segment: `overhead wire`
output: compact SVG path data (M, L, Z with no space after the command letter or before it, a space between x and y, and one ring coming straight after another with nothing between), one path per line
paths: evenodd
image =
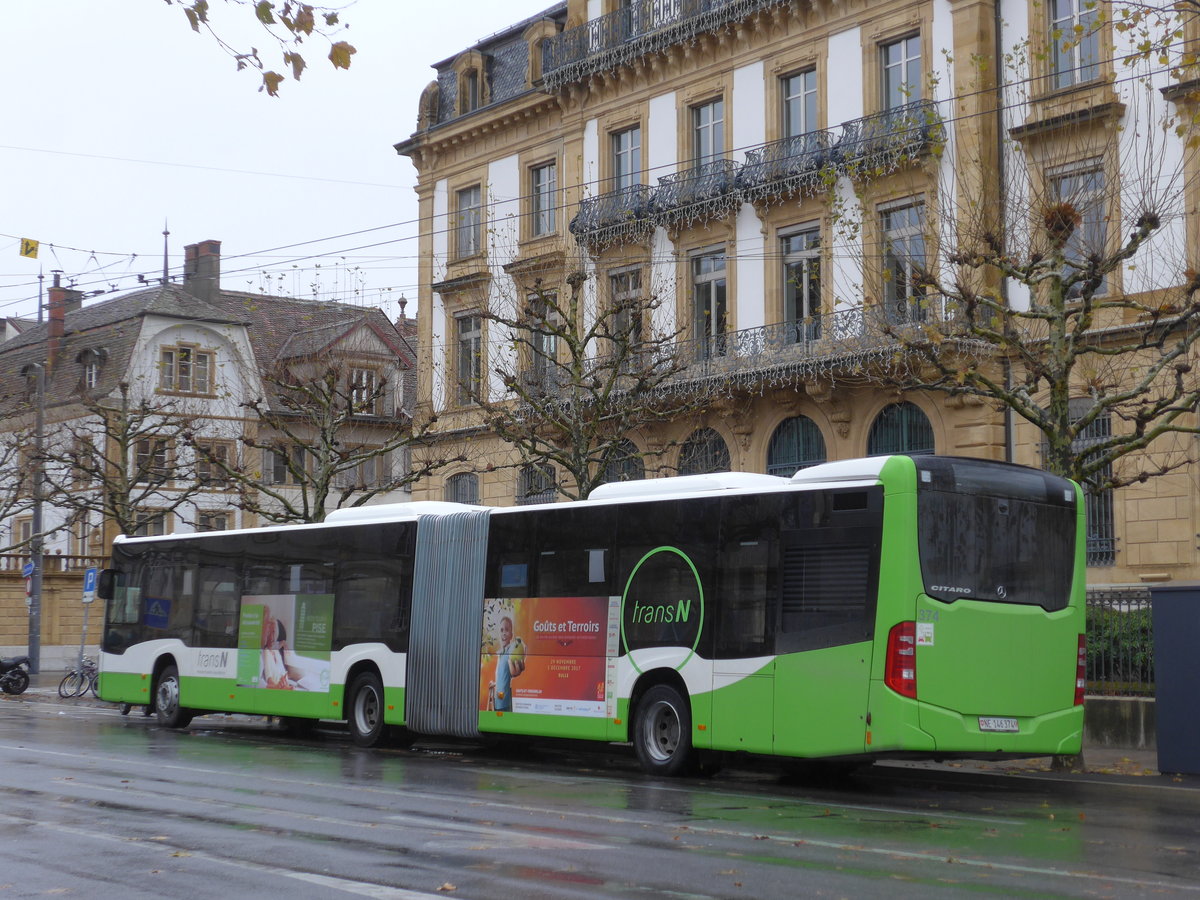
M345 257L352 252L389 246L419 239L423 234L419 231L388 240L342 248L319 253L286 257L267 266L252 265L223 271L222 276L255 273L266 274L279 267L296 267L301 263L333 257ZM255 259L282 250L305 247L396 228L422 225L422 216L415 218L223 257L223 261ZM399 185L382 185L341 180L155 161L61 151L62 155L79 156L145 164L167 165L241 174L264 175L377 187L404 187ZM1023 98L978 112L972 112L941 118L942 125L951 125L977 117L989 117L1027 107L1037 99ZM58 254L59 249L89 253L89 259L97 255L114 256L129 260L129 268L138 257L147 258L151 254L88 250L60 244L45 243L64 272L66 268ZM489 200L478 207L482 216L486 212L496 213L499 208L515 206L519 211L534 193ZM448 221L458 213L448 208L444 213L428 216L429 221L446 220L444 227L432 227L423 232L424 236L434 237L454 234L458 226ZM1110 79L1108 83L1125 83L1171 72L1174 65L1166 64L1146 72ZM557 189L560 199L568 191L601 186L611 179L598 178L561 186ZM992 95L991 89L980 89L934 102L946 107L974 96ZM1005 84L1009 88L1027 87L1046 79L1047 75L1030 75ZM645 167L639 172L644 178L664 169L677 170L681 164L677 162ZM418 289L419 283L367 288L369 292L399 289ZM141 273L128 272L124 277L141 277L156 281L162 274L157 269ZM733 260L771 259L769 255L735 254L726 257ZM564 200L552 207L556 213L569 211L578 205ZM380 261L393 262L398 259L419 260L419 254L402 256L392 255L381 257ZM0 148L55 153L61 152L1 144ZM0 309L33 299L26 297L0 302ZM764 146L760 141L728 151L734 153ZM9 288L34 287L36 280L5 286ZM680 258L678 252L666 257L659 257L652 261L672 261ZM84 282L73 286L86 289L98 282ZM290 274L290 269L275 272L282 275ZM0 234L18 241L17 235ZM518 212L511 214L512 219L521 216ZM1080 65L1075 69L1092 68ZM182 269L176 264L171 270Z

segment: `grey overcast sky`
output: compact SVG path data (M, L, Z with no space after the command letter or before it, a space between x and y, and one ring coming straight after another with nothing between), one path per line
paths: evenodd
M278 99L256 92L259 74L235 71L235 64L208 35L192 33L180 9L157 0L6 0L0 49L0 316L35 315L39 270L49 286L53 269L87 292L138 287L137 275L162 276L164 221L169 229L169 264L176 275L182 268L183 245L209 239L221 240L225 288L381 304L394 316L401 293L409 297L408 315L416 312L416 203L413 166L392 147L414 130L420 93L434 76L431 65L514 23L550 7L554 0L359 0L344 6L345 38L358 49L349 71L332 70L325 40L305 41L308 69L299 83L287 80ZM276 45L259 32L248 10L212 0L210 18L220 34L239 46L256 46L270 67L283 71ZM37 261L19 256L21 237L42 242Z

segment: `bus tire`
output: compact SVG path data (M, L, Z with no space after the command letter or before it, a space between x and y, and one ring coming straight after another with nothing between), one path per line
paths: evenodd
M194 715L192 711L181 706L180 683L177 667L171 664L162 671L156 683L154 697L158 724L163 727L174 729L183 729L189 725Z
M385 732L384 713L384 692L382 682L374 672L367 671L356 676L350 685L347 720L352 740L357 746L368 747L377 746L382 740Z
M692 747L690 704L685 696L669 685L659 684L646 691L638 705L634 728L633 741L639 762L646 773L661 776L675 776L688 773L693 766L695 754Z

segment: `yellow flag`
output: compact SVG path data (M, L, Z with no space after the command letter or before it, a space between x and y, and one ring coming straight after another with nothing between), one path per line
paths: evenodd
M30 239L22 238L20 241L20 256L33 259L38 258L39 241Z

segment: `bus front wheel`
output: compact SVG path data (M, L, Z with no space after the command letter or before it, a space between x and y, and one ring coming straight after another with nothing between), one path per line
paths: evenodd
M155 688L154 701L158 724L163 727L175 729L186 728L193 718L194 712L181 706L180 682L177 667L172 665L165 668L160 675Z
M654 685L644 694L639 704L634 729L634 745L640 764L647 773L662 776L673 776L683 774L692 768L694 754L692 746L690 704L676 689L668 685Z
M378 676L372 672L362 672L351 683L349 694L349 704L348 725L353 742L358 746L369 747L375 746L381 742L385 730L384 717L384 694L382 682Z

